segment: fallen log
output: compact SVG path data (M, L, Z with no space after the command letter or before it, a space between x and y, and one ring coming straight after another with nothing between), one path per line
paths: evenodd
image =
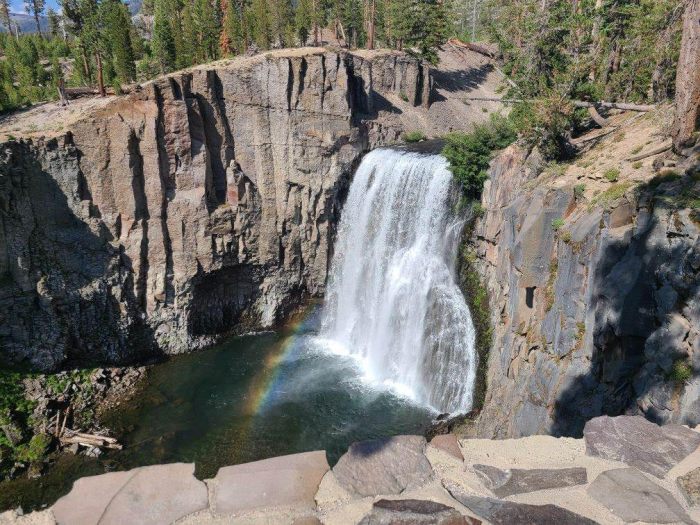
M656 148L648 152L635 155L626 159L627 161L632 162L640 160L669 151L672 147L672 144L667 144Z
M76 444L88 447L94 447L118 450L123 449L122 445L118 443L116 439L111 437L82 433L70 430L66 430L64 434L60 438L61 445L69 445Z
M470 50L483 55L489 58L494 59L496 58L496 54L489 50L485 47L480 45L462 41L456 38L449 38L448 43L454 46L463 47Z
M595 102L579 101L575 100L570 102L576 107L585 108L603 108L642 112L648 112L656 109L656 105L644 105L627 103L605 102L606 101ZM536 99L509 99L494 97L465 97L466 100L487 101L499 102L508 104L519 103L533 103L539 101Z

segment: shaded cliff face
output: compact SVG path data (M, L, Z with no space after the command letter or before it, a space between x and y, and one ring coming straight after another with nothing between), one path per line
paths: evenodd
M270 327L306 296L323 293L334 226L353 169L366 149L398 138L402 130L377 119L380 110L392 107L386 97L400 98L412 106L428 105L431 83L428 68L399 53L352 54L305 50L280 52L196 69L157 80L139 92L115 101L76 123L60 139L5 142L0 151L0 360L49 370L71 361L125 362L155 353L178 353L206 344L219 334L237 330Z
M476 424L479 435L504 438L534 434L579 435L586 420L601 414L641 413L656 422L700 423L700 280L700 225L692 196L700 194L697 166L682 176L683 168L654 177L650 159L635 166L622 162L620 180L611 183L602 175L608 164L616 162L637 144L616 145L613 138L582 158L579 164L545 169L538 159L513 145L493 161L483 199L486 215L477 222L473 247L491 297L494 338L487 373L488 389L484 409ZM640 148L648 136L636 128L627 135L638 133Z

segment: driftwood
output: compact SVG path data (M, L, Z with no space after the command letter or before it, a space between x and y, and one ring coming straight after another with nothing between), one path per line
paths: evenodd
M603 101L595 102L579 101L575 100L571 103L576 107L583 108L603 108L642 112L647 112L656 109L656 105L645 105L626 103L607 102ZM465 97L466 100L487 101L499 102L508 104L517 103L533 103L538 101L535 99L507 99L495 97Z
M648 152L635 155L626 159L627 161L632 162L644 159L668 151L672 148L672 144L667 144L656 148Z
M118 443L116 439L111 437L82 433L67 429L60 438L61 445L66 445L77 444L88 447L94 447L118 450L123 449L122 445Z

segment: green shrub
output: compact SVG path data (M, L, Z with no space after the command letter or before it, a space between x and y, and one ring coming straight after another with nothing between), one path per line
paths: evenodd
M679 359L674 362L670 374L670 379L678 383L684 383L691 379L692 375L692 369L689 363L684 359Z
M411 132L406 132L403 136L405 142L410 143L416 143L426 139L426 136L420 131L409 131Z
M637 161L632 164L632 168L636 170L641 168L643 164L641 161Z
M557 231L564 226L565 222L563 218L557 218L553 220L551 224L554 231Z
M648 184L650 189L655 189L660 185L666 183L673 182L680 179L681 175L674 170L667 169L662 171L657 175L650 180Z
M488 176L487 172L493 153L511 144L517 137L515 127L507 118L494 114L488 123L476 125L471 133L456 132L446 135L446 143L441 153L448 159L450 169L466 196L476 199L480 197L484 183Z
M604 177L610 182L615 182L619 179L620 171L619 169L615 168L611 168L607 170L606 170L604 174Z
M581 183L574 186L574 196L577 200L583 197L586 188L585 184Z
M484 216L486 211L484 207L479 201L473 203L472 210L473 216L479 218Z
M52 438L46 434L36 434L31 439L28 444L21 448L18 453L18 459L31 463L36 463L44 459L52 442Z
M640 145L631 150L631 154L633 154L633 155L638 153L643 149L643 145Z
M408 97L405 92L401 91L399 94L399 96L404 102L408 102L409 101Z
M570 231L566 230L561 233L561 238L566 244L570 243L572 239L572 235Z

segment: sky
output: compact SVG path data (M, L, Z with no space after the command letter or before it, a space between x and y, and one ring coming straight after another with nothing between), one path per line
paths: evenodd
M11 11L15 13L26 13L25 8L24 2L21 0L11 0ZM59 10L57 0L46 0L45 12L48 12L48 8L52 8L57 11Z

